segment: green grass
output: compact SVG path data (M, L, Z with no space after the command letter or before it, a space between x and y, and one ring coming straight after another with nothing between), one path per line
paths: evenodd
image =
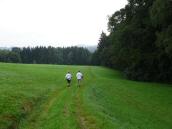
M85 66L74 66L52 65L34 65L12 64L0 63L0 129L172 129L172 85L153 83L146 83L127 80L123 78L120 72L101 67ZM75 75L78 70L81 70L84 74L84 79L81 87L77 87ZM67 71L71 71L73 74L72 87L67 87L64 77Z

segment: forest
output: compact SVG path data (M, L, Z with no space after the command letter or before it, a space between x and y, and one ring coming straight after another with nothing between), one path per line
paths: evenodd
M56 48L51 46L47 47L38 46L36 47L25 47L23 48L13 47L12 50L0 50L0 62L20 63L35 64L57 64L76 65L86 65L90 64L91 57L91 53L85 48L81 47L62 47L64 48L58 47Z
M99 42L97 51L93 55L93 64L106 66L112 68L117 69L123 72L126 77L133 80L152 81L168 82L172 82L172 0L128 0L128 4L123 8L113 14L109 18L108 24L108 28L109 34L102 32Z

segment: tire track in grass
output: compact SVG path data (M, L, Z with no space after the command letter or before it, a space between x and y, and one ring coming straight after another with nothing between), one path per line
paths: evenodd
M79 128L76 118L76 109L74 104L74 100L76 95L76 89L77 91L76 87L72 86L74 87L67 88L67 94L68 94L65 100L63 108L62 121L64 124L62 125L64 125L62 129L79 129Z
M54 98L53 99L55 100L51 100L49 104L52 105L47 109L46 107L47 113L42 116L42 122L40 122L39 126L36 127L36 129L79 129L79 127L75 117L75 107L73 102L75 95L76 88L74 87L65 87L65 88L60 94L60 95Z
M78 123L79 123L80 129L100 129L100 128L97 124L96 118L88 112L86 108L89 108L85 105L84 104L83 95L85 91L86 93L86 86L87 88L88 84L92 82L93 75L90 66L88 70L89 72L89 79L85 81L87 81L87 84L86 82L87 86L85 85L82 85L77 91L77 93L75 97L77 99L75 99L77 114L76 112Z
M76 119L76 113L74 101L76 96L77 88L75 87L64 87L60 89L55 91L54 91L47 101L43 104L42 105L41 109L37 112L37 111L32 112L30 118L27 119L23 122L26 122L25 125L20 127L20 129L80 129Z
M76 108L77 112L76 110L77 119L79 124L80 129L97 129L99 128L95 126L97 126L96 123L96 122L93 116L87 112L86 112L84 108L83 108L84 106L82 101L83 101L82 99L81 92L83 92L84 88L79 87L81 88L78 90L78 94L76 96L76 104L77 110Z
M23 127L22 125L18 128L21 129L36 129L40 123L40 119L41 119L45 118L48 114L49 109L51 108L54 102L55 100L56 102L56 100L65 89L63 88L59 89L56 89L50 96L46 101L46 102L41 104L41 105L38 107L42 109L38 109L38 108L34 110L34 111L29 114L28 118L24 121L25 125Z
M60 90L56 90L53 94L51 98L50 96L50 98L47 102L47 103L44 108L42 115L42 117L44 117L48 115L48 112L49 110L57 99L59 96L61 92L62 94L65 89L63 88Z

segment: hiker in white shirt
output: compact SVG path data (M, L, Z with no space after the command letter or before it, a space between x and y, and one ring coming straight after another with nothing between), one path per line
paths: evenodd
M68 72L65 77L67 81L67 85L70 86L72 78L72 76L70 72Z
M79 70L76 75L78 81L78 85L79 87L82 79L83 79L83 75Z

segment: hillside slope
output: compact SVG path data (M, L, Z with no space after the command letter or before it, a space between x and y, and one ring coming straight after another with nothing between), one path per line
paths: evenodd
M171 85L160 84L156 83L145 83L125 80L119 72L100 67L86 66L40 65L7 64L3 63L0 63L0 129L55 129L171 129L172 125L171 121L172 115L172 89ZM81 87L77 87L75 75L78 70L82 71L84 75L84 79L82 83ZM72 87L67 87L64 77L67 71L71 71L73 75Z

